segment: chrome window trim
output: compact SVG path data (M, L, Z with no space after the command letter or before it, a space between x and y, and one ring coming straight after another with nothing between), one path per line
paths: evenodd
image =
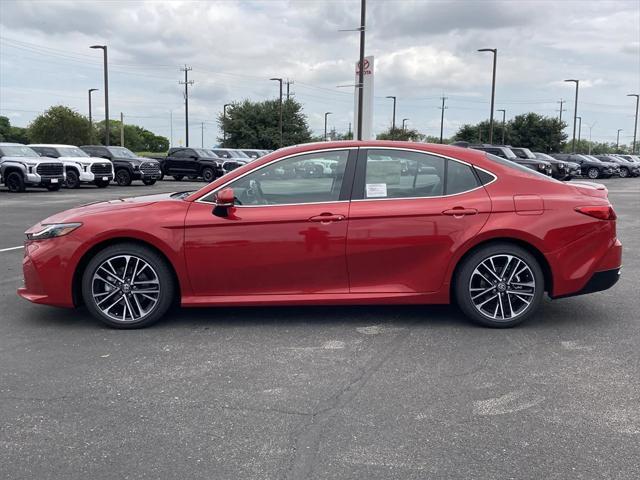
M376 146L362 146L358 147L347 147L331 148L293 154L275 159L255 169L253 169L227 182L197 199L193 202L214 205L215 203L211 201L205 200L205 198L216 193L231 183L242 178L247 175L266 167L274 163L281 161L300 155L335 151L364 149L371 150L395 150L419 153L431 155L463 164L482 171L492 176L492 180L473 189L453 194L422 197L379 198L372 198L300 203L264 205L236 205L235 208L245 208L268 207L303 205L326 204L353 202L399 200L420 200L438 198L445 198L465 194L487 186L497 181L498 177L495 173L478 166L462 160L438 153L417 149L402 147Z
M275 163L289 159L296 156L326 152L358 150L361 147L333 147L335 148L330 148L305 152L300 152L277 158L245 173L235 178L231 179L215 189L207 193L193 202L196 203L215 204L214 202L204 199L207 197L213 195L230 184L250 174L260 170ZM350 200L337 200L335 201L312 202L304 203L278 204L262 205L235 205L235 208L245 208L249 207L253 208L258 207L287 206L296 205L319 204L346 202Z

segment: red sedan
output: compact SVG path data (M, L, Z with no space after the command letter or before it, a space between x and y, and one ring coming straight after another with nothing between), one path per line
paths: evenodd
M85 305L92 314L112 327L129 328L146 326L158 321L175 301L187 307L226 305L446 304L454 301L469 318L486 326L505 327L516 325L534 314L546 292L552 299L604 290L615 284L620 274L622 247L616 236L616 217L603 186L584 182L564 183L481 151L442 145L374 141L309 144L279 150L231 172L195 192L154 195L85 205L53 216L28 229L23 266L26 286L17 293L32 302L65 307Z

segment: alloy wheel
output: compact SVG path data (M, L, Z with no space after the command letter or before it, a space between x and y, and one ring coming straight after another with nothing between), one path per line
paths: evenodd
M589 178L594 179L598 178L599 174L599 172L597 168L592 168L588 170L587 175Z
M117 255L107 259L98 266L93 275L91 283L91 294L96 306L105 315L114 321L122 323L137 322L151 313L160 299L161 287L158 275L151 265L140 257L132 255Z
M522 315L530 306L536 292L536 284L534 275L530 266L522 259L514 255L506 254L498 254L489 257L480 262L474 270L469 281L469 292L471 300L476 309L484 316L494 321L510 321Z

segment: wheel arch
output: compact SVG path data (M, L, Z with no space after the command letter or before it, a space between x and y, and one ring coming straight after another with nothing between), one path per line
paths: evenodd
M159 248L151 243L134 237L120 236L100 241L88 249L82 256L78 262L75 269L72 280L72 297L73 303L76 307L83 304L82 293L81 291L82 277L87 266L92 257L100 251L110 246L122 243L132 243L150 249L160 256L167 264L172 274L175 285L175 297L174 301L179 305L181 294L181 283L175 267L168 256Z
M548 261L542 251L530 242L519 238L504 236L487 239L473 245L468 248L457 261L450 277L449 290L450 299L455 299L454 292L457 276L457 272L465 260L477 250L491 244L500 243L510 243L526 250L538 261L543 272L545 288L545 292L553 292L553 272Z

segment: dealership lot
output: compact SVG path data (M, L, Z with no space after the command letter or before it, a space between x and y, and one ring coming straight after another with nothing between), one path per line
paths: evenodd
M21 282L21 249L0 252L0 463L4 478L240 478L281 479L377 478L384 479L451 478L638 478L640 446L640 312L637 289L640 279L640 179L603 179L619 217L618 231L625 248L623 278L614 288L600 293L546 303L538 317L512 330L491 330L474 326L452 307L343 307L231 308L176 311L152 329L121 331L106 329L83 310L71 311L33 305L14 295ZM201 187L202 183L162 181L152 187L138 185L57 192L35 191L13 195L0 188L1 215L0 250L20 246L25 229L52 213L91 201Z

